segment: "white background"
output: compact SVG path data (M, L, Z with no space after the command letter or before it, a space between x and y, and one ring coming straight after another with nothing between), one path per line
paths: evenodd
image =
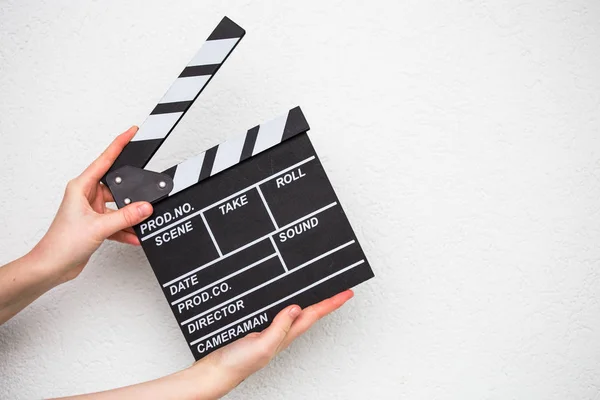
M271 364L228 395L232 399L598 399L600 394L600 5L599 1L279 1L0 1L0 264L26 253L45 232L60 201L65 183L100 153L116 134L142 121L224 14L248 30L245 38L150 165L161 170L300 104L312 126L311 137L377 276L356 289L356 297L340 311L324 320ZM156 378L188 366L193 360L141 250L108 243L100 249L79 278L50 292L0 329L0 398L36 398L102 390Z

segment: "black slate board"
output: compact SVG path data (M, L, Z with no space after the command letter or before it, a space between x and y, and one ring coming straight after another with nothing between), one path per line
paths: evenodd
M266 328L278 311L293 303L305 307L329 297L373 277L373 273L350 225L307 134L302 133L237 165L155 204L153 218L135 228L144 250L195 358L199 359L214 350L246 334Z

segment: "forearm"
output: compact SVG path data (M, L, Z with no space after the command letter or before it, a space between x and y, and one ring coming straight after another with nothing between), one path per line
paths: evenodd
M192 367L168 376L151 381L129 386L96 393L86 394L64 398L63 400L98 400L129 399L192 400L211 400L218 399L225 395L231 388L223 386L225 381L218 371L210 365L199 363Z
M0 268L0 324L4 323L43 294L60 283L60 279L56 275L53 268L45 261L40 253L34 250L26 255Z

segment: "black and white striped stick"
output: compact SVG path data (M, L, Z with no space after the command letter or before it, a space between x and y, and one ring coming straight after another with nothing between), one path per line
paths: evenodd
M126 165L143 169L196 99L245 34L245 30L225 16L203 45L162 98L141 126L135 137L124 149L111 168L112 171Z
M296 135L307 132L310 128L300 108L296 107L275 119L252 128L242 134L232 137L228 140L200 154L164 171L163 174L169 175L173 180L173 188L168 195L171 196L199 182L231 167Z

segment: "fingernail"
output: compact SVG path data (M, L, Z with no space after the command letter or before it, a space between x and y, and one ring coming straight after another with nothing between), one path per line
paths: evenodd
M152 208L150 204L148 203L143 203L137 207L138 212L140 216L140 217L144 217L149 216L152 212Z
M292 318L296 318L300 313L301 311L300 307L296 306L294 306L289 310L289 314Z

